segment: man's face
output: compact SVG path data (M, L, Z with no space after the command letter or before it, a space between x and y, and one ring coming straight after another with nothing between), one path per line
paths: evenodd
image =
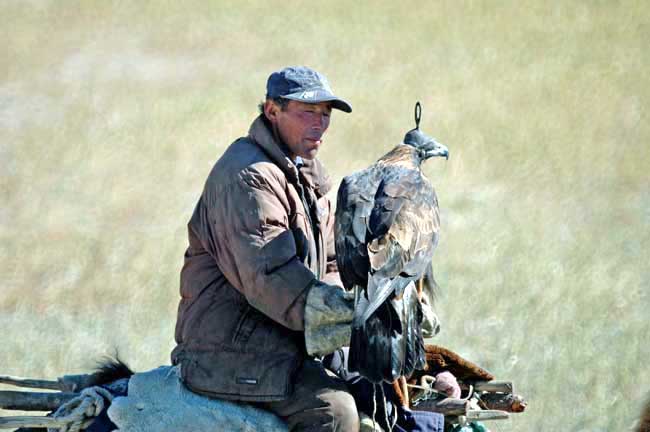
M297 156L310 160L315 158L322 143L322 138L330 123L331 107L329 102L311 104L290 100L284 111L277 105L271 101L265 102L265 113L279 136L289 148L292 158Z

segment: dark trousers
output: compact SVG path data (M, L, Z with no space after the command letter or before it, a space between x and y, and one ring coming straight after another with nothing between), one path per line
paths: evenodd
M290 432L308 431L319 432L347 432L359 430L359 420L355 402L348 390L344 381L328 370L323 367L321 363L314 360L306 360L294 379L294 391L289 398L281 401L259 403L260 406L275 413L286 421Z

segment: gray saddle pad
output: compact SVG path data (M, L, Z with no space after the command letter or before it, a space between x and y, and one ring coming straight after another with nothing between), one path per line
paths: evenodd
M134 374L129 381L128 396L115 398L108 410L108 416L121 432L189 432L202 431L253 432L257 431L278 432L287 432L287 426L280 418L271 413L244 403L240 404L223 400L211 399L191 392L182 384L177 367L163 366L148 372Z

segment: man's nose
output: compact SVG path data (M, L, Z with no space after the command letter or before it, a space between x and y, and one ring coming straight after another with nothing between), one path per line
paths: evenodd
M325 114L321 114L315 116L312 126L313 129L323 130L327 129L327 128L329 124L329 119Z

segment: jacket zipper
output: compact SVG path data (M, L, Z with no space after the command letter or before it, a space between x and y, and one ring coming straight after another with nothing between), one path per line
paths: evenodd
M318 227L314 222L314 216L319 217L312 213L312 206L310 206L307 200L305 190L297 172L297 185L303 206L305 210L309 225L310 225L315 244L316 254L316 276L317 280L321 280L321 256L320 231Z

